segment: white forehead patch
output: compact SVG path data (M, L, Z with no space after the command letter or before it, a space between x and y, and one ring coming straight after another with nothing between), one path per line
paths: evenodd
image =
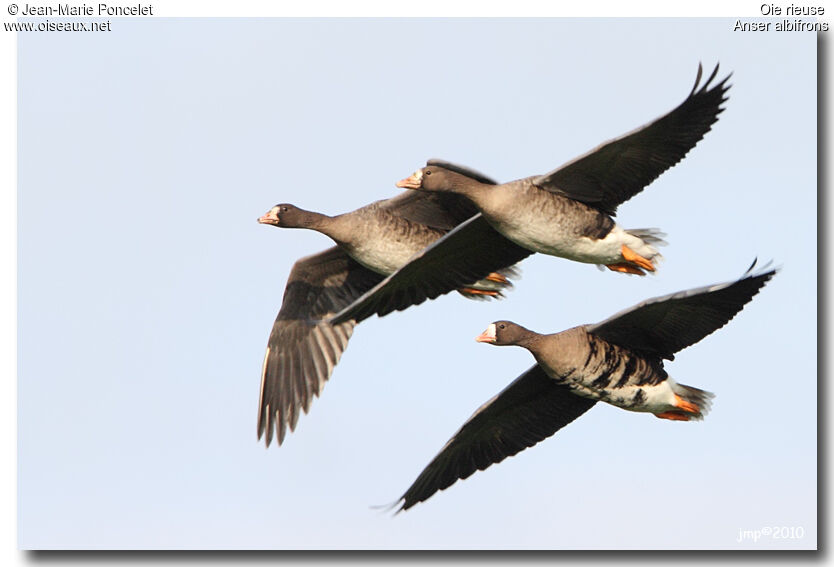
M487 328L484 333L484 334L493 339L497 338L496 337L496 325L492 322Z
M422 169L418 169L420 170L415 171L413 175L415 178L418 181L422 179L423 173Z

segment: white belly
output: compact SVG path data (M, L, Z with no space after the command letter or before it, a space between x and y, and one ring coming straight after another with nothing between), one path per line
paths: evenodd
M406 242L391 240L384 241L368 241L352 245L348 251L352 258L365 267L377 273L387 276L394 272L404 265L418 252L422 250L424 246L415 246Z
M641 386L629 385L616 389L608 388L595 390L581 384L571 384L572 389L579 395L602 401L629 411L657 413L668 411L675 408L675 401L674 392L668 379L658 384Z
M585 236L577 235L575 231L555 220L541 216L533 216L531 222L521 223L514 220L493 225L500 233L517 244L535 252L561 257L585 263L600 264L614 263L621 261L621 247L625 240L630 239L640 241L617 226L603 239L593 239Z

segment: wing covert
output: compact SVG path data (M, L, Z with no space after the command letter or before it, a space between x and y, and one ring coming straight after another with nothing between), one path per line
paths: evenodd
M597 324L585 327L587 331L612 343L640 352L673 360L675 353L698 342L730 321L758 292L776 273L777 269L767 269L757 274L752 273L755 262L738 281L697 288L646 300Z
M613 216L618 206L640 192L660 175L683 159L711 128L723 111L722 104L726 99L729 75L714 86L710 86L718 71L718 65L704 84L699 88L702 71L700 63L695 84L686 100L667 114L622 136L604 143L587 153L548 173L534 179L533 184L542 189L561 194L595 207Z

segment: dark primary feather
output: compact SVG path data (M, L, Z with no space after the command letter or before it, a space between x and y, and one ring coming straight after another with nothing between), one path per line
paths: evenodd
M511 266L534 253L513 243L498 233L478 214L433 243L417 254L404 266L383 280L357 300L330 319L330 323L337 324L350 320L361 321L375 314L382 316L396 310L402 310L475 282L495 271Z
M699 88L703 68L699 65L695 85L687 99L675 109L654 121L620 137L607 142L555 170L534 179L533 184L541 188L585 203L613 216L618 206L638 193L661 174L679 162L703 137L717 120L723 109L721 105L726 99L729 75L710 89L710 85L718 71L718 64L704 85Z
M300 259L292 268L284 294L281 308L272 329L263 366L258 415L258 438L266 432L266 446L270 444L275 429L278 444L282 444L287 428L293 431L301 411L307 412L314 396L318 395L346 347L355 323L351 320L334 326L321 320L348 305L381 280L382 276L363 267L336 246L320 253Z
M587 331L611 343L643 353L673 360L675 353L697 342L725 325L741 310L777 272L773 269L754 275L751 268L738 281L693 289L647 300L600 323L588 326Z
M398 511L407 509L429 498L436 492L450 486L458 480L467 478L477 470L482 470L541 441L576 419L593 406L596 401L572 394L568 388L547 377L541 367L536 365L515 380L506 388L477 410L423 471L401 498L402 506Z

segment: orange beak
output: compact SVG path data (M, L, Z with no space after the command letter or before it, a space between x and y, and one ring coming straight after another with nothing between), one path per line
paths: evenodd
M476 342L485 343L493 343L496 341L495 328L495 324L490 324L485 331L475 338Z
M275 210L276 209L272 209L257 219L259 224L268 224L277 226L279 223L279 219Z
M420 189L422 185L422 171L417 171L409 177L401 180L396 183L396 186L400 188L415 189Z

